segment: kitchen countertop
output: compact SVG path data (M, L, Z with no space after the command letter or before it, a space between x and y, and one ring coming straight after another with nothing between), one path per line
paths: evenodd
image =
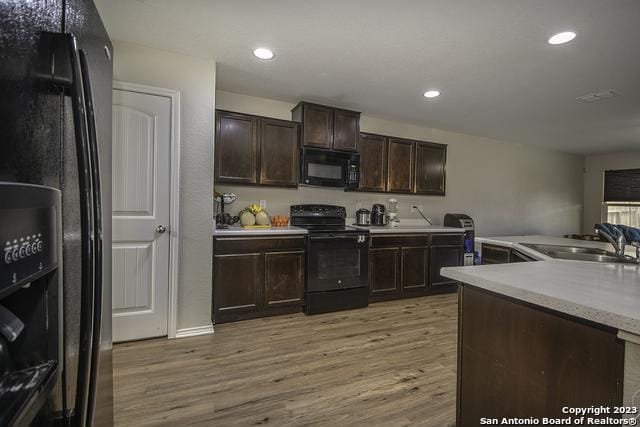
M573 246L589 248L603 249L612 252L613 248L611 244L607 242L602 242L571 239L551 236L537 235L523 235L521 236L478 237L474 239L476 243L485 243L513 248L524 254L528 255L537 260L554 260L554 259L521 244L561 245L562 246ZM626 252L629 256L635 256L635 248L628 246Z
M281 227L274 227L266 229L249 229L238 226L231 226L227 229L213 229L213 237L245 236L260 236L283 235L305 235L309 233L306 229L293 226Z
M519 300L612 327L636 335L640 335L640 266L631 264L616 264L552 259L523 246L519 243L560 244L602 248L611 250L611 245L607 243L558 238L545 236L508 236L504 237L476 238L476 242L483 242L512 247L528 254L537 256L542 261L502 264L443 268L440 273L446 277Z
M640 266L636 265L554 260L545 261L461 267L445 267L440 271L443 276L526 302L554 310L615 328L633 334L640 335Z
M382 226L359 226L355 225L355 220L347 220L347 224L348 224L356 228L369 230L370 234L394 234L429 233L463 233L464 229L460 228L448 227L440 225L430 225L424 221L420 220L400 220L400 224L399 227Z

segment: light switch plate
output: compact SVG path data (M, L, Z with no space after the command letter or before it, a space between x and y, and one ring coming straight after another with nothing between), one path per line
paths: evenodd
M259 203L260 207L263 209L267 208L266 207L266 200L260 200Z

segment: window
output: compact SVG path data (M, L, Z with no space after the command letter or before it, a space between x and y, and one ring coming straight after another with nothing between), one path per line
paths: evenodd
M610 223L626 225L640 228L640 169L629 169L625 170L606 170L604 176L603 220Z
M618 203L608 202L604 204L604 218L608 223L625 225L640 228L640 203Z

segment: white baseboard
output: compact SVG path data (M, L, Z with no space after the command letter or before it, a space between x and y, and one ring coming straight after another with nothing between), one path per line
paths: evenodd
M196 336L210 334L214 334L214 329L212 324L201 326L179 329L176 332L175 338L180 338Z

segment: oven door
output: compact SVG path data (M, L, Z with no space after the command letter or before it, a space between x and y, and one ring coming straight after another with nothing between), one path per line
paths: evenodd
M307 256L307 292L327 291L368 286L368 257L369 237L365 234L344 234L320 233L309 236Z

